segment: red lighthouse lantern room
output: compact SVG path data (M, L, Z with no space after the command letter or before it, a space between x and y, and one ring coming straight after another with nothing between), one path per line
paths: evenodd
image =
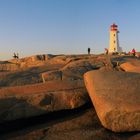
M111 31L118 31L118 27L115 23L111 25L110 28Z

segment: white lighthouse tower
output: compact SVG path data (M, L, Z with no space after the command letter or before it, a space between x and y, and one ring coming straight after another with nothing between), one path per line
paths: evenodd
M118 30L118 26L116 24L112 24L110 27L110 42L109 53L118 52L122 52L122 48L120 47L119 46L119 42L118 35L119 31Z

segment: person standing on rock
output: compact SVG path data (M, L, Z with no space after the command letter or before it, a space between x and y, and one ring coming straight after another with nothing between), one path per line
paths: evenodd
M105 48L105 54L108 55L108 50L109 49Z
M88 50L88 54L90 54L91 49L89 47Z

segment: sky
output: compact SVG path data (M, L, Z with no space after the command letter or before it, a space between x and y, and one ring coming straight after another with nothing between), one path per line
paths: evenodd
M119 35L119 40L120 46L123 50L127 52L134 48L138 51L140 51L140 7L140 0L0 0L0 60L11 59L14 52L19 52L19 57L23 57L38 54L82 54L87 53L87 48L90 47L92 53L96 54L104 52L104 48L109 48L109 28L112 23L117 23L120 32Z

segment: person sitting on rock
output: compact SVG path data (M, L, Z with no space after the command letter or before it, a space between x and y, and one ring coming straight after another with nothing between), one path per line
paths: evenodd
M134 57L136 54L136 50L133 48L131 52L131 53Z
M15 59L19 59L19 57L18 53L16 53L18 54L14 53L13 58Z
M17 59L16 58L16 53L14 53L13 56L13 58Z

